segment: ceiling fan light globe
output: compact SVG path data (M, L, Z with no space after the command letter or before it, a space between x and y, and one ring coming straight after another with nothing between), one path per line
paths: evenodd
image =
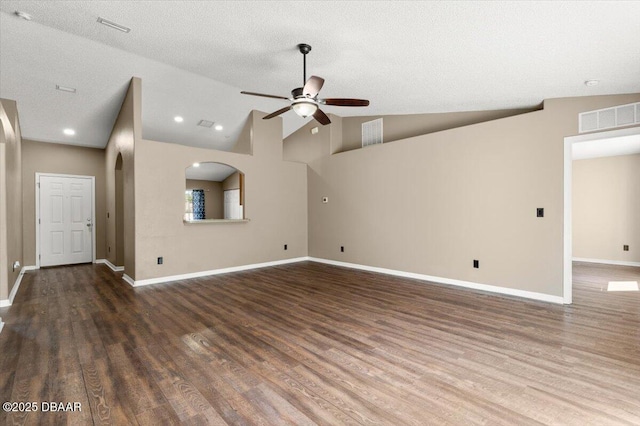
M297 102L292 105L292 108L296 114L304 118L313 115L317 111L318 107L316 103L309 101L303 101L301 102Z

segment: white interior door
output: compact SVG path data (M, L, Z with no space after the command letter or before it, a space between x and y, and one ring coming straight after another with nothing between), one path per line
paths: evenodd
M40 266L50 266L93 262L93 180L89 177L69 177L45 175L40 175L39 180L40 188L39 192L40 258Z

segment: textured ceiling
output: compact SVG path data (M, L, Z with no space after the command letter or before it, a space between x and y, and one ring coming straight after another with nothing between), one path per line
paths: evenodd
M240 89L288 96L292 88L301 86L301 56L294 47L302 41L313 46L307 62L308 73L326 78L322 97L354 97L371 99L370 108L324 107L325 111L339 115L401 114L532 107L546 98L640 92L640 2L410 2L390 1L290 2L268 1L245 2L199 1L1 1L0 8L0 96L17 100L25 138L104 147L130 76L137 76L143 79L143 137L150 139L223 149L231 147L251 108L270 112L286 105L279 101L239 95ZM306 123L290 111L283 116L285 136ZM127 35L95 22L99 16L131 28ZM222 132L194 126L202 118L224 125ZM54 91L55 83L79 89L75 95ZM29 23L12 14L18 9L34 16ZM61 134L62 127L74 127L78 133L71 139ZM585 87L586 79L600 79L599 86ZM186 119L178 125L172 119L177 114Z

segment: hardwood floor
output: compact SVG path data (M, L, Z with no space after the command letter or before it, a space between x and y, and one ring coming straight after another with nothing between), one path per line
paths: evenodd
M640 292L607 293L608 280L640 280L640 268L574 264L574 303L571 307L534 302L307 262L296 264L133 289L102 264L38 270L25 275L13 307L0 309L5 326L0 335L0 401L81 402L81 412L0 413L0 424L373 424L408 425L477 424L640 425Z

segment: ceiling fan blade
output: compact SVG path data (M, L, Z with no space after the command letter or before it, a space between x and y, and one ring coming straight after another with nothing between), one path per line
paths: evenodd
M326 125L331 123L331 121L327 115L321 110L317 109L315 113L313 115L314 119L323 125Z
M320 77L315 76L311 76L304 85L303 90L303 94L306 96L314 97L318 94L322 87L324 83L324 79Z
M262 118L265 119L270 119L275 117L286 112L291 109L291 106L287 106L268 115Z
M327 105L342 106L358 107L369 106L370 102L367 100L360 99L340 98L329 98L323 99L318 100L319 103Z
M289 98L281 96L273 95L258 93L252 92L243 91L239 92L242 94L249 95L264 97L271 98L287 100L291 100Z

